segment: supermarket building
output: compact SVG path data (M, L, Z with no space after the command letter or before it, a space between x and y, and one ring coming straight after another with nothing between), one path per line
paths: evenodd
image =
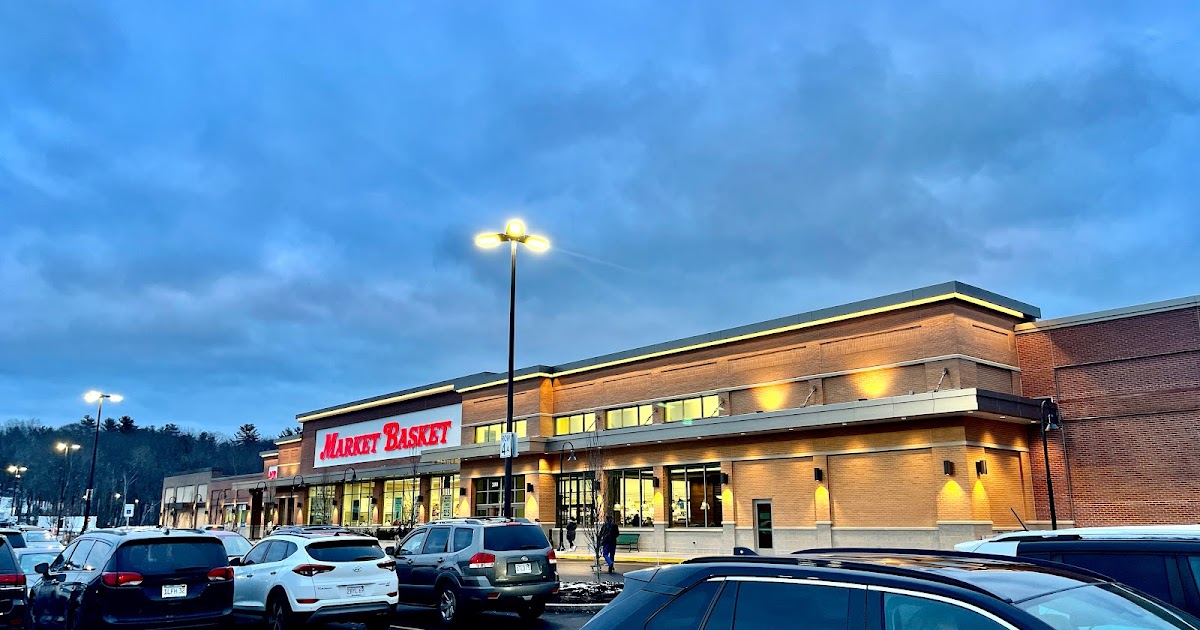
M1038 308L961 283L949 283L556 366L537 365L516 371L515 419L519 442L513 497L515 514L539 521L555 536L566 515L586 522L612 514L644 551L727 552L735 546L782 552L814 546L876 545L938 547L1018 527L1048 527L1039 410L1042 395L1060 400L1066 421L1050 438L1059 525L1196 520L1200 510L1186 489L1158 494L1153 502L1119 511L1111 506L1129 497L1106 488L1121 465L1142 469L1135 447L1113 460L1113 446L1085 427L1106 422L1124 428L1157 418L1124 414L1120 397L1108 401L1110 418L1075 421L1102 389L1121 381L1122 360L1135 355L1143 371L1165 342L1152 341L1165 332L1157 318L1175 318L1168 361L1183 362L1172 400L1194 409L1171 425L1195 434L1196 371L1186 372L1200 354L1196 299L1039 323ZM287 523L329 523L368 529L405 527L434 518L498 514L502 501L499 446L506 406L506 375L486 372L300 414L302 434L265 453L262 474L209 479L203 511L192 506L197 519L240 523L252 529ZM1078 364L1079 348L1086 348L1106 366L1098 371ZM1162 480L1142 477L1133 496L1146 497ZM1142 331L1117 340L1113 325ZM1149 414L1173 413L1161 403L1150 404Z

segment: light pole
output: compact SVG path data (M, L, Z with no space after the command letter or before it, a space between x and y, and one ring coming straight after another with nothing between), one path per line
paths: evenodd
M564 452L569 451L569 456L565 461L577 461L573 445L570 441L566 441L560 449L559 458L559 477L557 483L556 493L558 504L558 514L560 535L559 546L559 550L562 551L566 550L565 544L564 529L566 517L564 514L564 502L563 492L565 485L563 479Z
M134 498L134 505L133 518L135 523L138 523L138 511L140 507L140 498ZM128 516L126 519L126 526L130 525Z
M108 394L93 390L84 394L84 400L89 403L98 403L92 458L85 498L83 521L80 533L86 533L91 512L92 500L94 493L95 472L103 404L105 399L109 399L114 403L120 403L124 398L118 394Z
M64 455L66 461L65 466L65 475L62 482L60 493L59 512L57 522L57 532L61 532L63 525L65 506L66 508L66 493L69 485L71 474L71 460L70 455L81 448L81 445L72 443L59 442L56 446L56 450Z
M13 501L13 513L19 525L21 513L19 504L20 486L20 481L23 475L28 470L27 466L19 465L10 465L6 468L7 472L15 477Z
M1051 530L1057 530L1057 519L1055 501L1048 449L1047 430L1060 428L1060 418L1057 404L1049 399L1042 399L1040 406L1040 425L1044 457L1051 523Z
M503 233L486 233L478 235L475 240L477 246L487 249L494 248L505 242L510 242L510 293L508 355L506 433L511 435L507 438L515 441L513 421L514 409L514 359L515 337L515 314L517 247L520 242L524 244L533 252L543 252L549 249L551 243L545 238L528 234L522 221L515 219L508 222ZM505 471L503 481L503 517L512 519L512 459L510 450L505 458Z
M116 523L118 522L119 515L123 514L123 505L120 501L122 494L120 493L114 493L114 502L116 506L117 514L114 518L113 523L113 527L116 527Z

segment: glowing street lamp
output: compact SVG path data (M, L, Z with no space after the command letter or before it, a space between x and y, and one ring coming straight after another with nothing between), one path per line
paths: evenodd
M13 501L13 514L19 523L21 515L19 502L20 492L20 481L25 472L28 470L28 467L21 465L9 465L6 469L7 472L15 477Z
M96 420L96 425L93 444L92 460L85 497L85 504L82 527L80 533L86 532L91 511L92 498L94 494L94 482L98 448L98 444L104 399L108 399L117 404L123 400L123 396L116 394L107 394L92 389L84 395L85 402L98 404Z
M482 248L489 249L497 247L504 242L510 242L510 295L508 357L506 433L513 434L514 397L515 306L517 257L517 244L525 244L531 251L539 253L548 250L550 246L549 241L542 237L528 234L524 223L517 218L508 222L503 233L484 233L475 237L475 244ZM505 457L505 471L503 481L503 517L512 518L512 455Z

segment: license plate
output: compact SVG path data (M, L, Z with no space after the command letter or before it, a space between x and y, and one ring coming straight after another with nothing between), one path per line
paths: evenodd
M162 585L162 596L164 599L169 598L181 598L187 596L187 584L181 585Z
M516 574L531 574L532 570L531 563L518 563L514 565Z
M365 594L365 586L347 586L346 589L346 596L359 596Z

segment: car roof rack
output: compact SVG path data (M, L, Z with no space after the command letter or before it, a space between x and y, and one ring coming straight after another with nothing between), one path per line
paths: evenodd
M843 553L852 554L900 555L942 557L963 560L968 562L986 560L1008 564L1026 564L1050 569L1067 570L1074 573L1109 582L1114 581L1110 577L1082 567L1055 562L1038 558L949 550L898 548L838 547L834 548L815 548L793 552L792 555L803 557L814 555Z

